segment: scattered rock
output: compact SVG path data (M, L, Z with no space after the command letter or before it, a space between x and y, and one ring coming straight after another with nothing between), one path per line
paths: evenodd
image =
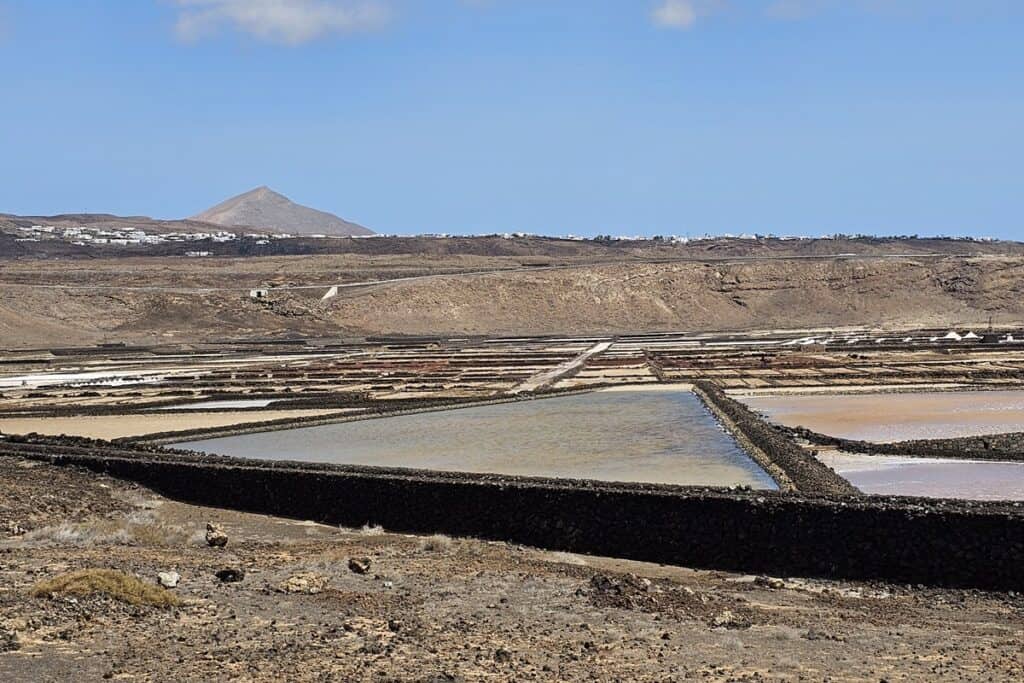
M615 594L620 595L638 592L646 592L651 588L652 582L648 579L629 574L621 578L602 574L596 574L591 579L591 587L598 592Z
M18 634L14 631L9 631L5 629L0 629L0 653L20 650L21 644Z
M210 547L222 547L226 546L228 539L227 533L217 524L211 522L207 523L205 539L207 543Z
M175 571L171 571L169 572L160 572L157 577L159 585L169 589L177 587L181 577L179 573Z
M305 594L310 595L319 593L326 589L328 584L328 579L322 575L312 572L305 572L290 577L278 584L277 589L279 592L296 594Z
M240 568L225 568L216 572L215 575L222 583L230 583L241 582L245 576L244 570Z
M379 636L371 635L364 639L363 643L359 650L360 653L365 654L377 655L385 653L386 648L385 644Z
M358 574L363 575L367 574L369 571L371 566L371 562L370 558L367 558L350 558L348 562L348 566L351 571Z
M843 642L846 640L841 636L819 629L811 628L802 635L806 640L815 641L830 641Z
M783 579L766 576L758 576L754 582L756 585L773 589L782 589L786 587L786 583Z
M717 628L738 629L744 629L752 627L750 622L737 616L730 610L727 609L714 616L711 622L712 626Z
M27 533L27 530L17 522L9 519L5 526L5 530L8 536L21 536Z

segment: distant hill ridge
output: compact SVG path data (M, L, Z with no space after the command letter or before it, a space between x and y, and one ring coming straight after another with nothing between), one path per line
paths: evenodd
M375 234L370 230L332 214L300 205L267 187L263 186L229 199L195 216L190 219L227 227L240 228L266 229L298 235L308 235L319 234L337 236L370 235Z

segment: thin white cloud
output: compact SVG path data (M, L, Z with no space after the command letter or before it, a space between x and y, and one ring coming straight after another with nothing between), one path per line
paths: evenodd
M659 0L650 13L650 19L654 25L666 29L687 30L706 17L726 11L730 9L730 0Z
M671 29L689 29L696 23L698 16L697 8L691 0L663 0L651 11L651 19L656 26Z
M175 29L180 39L191 42L214 35L226 28L248 34L259 40L286 45L297 45L329 36L376 29L388 23L391 17L390 7L382 0L173 0L180 9Z

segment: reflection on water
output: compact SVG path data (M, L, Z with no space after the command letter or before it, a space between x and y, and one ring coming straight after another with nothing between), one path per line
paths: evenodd
M1024 431L1024 391L973 391L838 395L762 396L741 399L751 407L767 415L771 420L789 426L802 426L818 432L841 438L879 442L957 437L1019 431Z
M955 460L890 456L873 456L827 451L819 454L819 459L864 492L872 494L959 498L978 500L1024 500L1024 463Z
M476 407L246 435L177 444L178 447L240 457L521 475L700 485L748 485L755 488L775 489L775 484L718 425L695 396L688 392L616 391Z

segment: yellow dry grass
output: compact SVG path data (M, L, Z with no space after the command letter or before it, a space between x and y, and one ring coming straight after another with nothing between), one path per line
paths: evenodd
M36 597L48 597L54 595L84 596L101 593L118 600L134 605L148 605L160 607L168 607L180 604L179 599L173 594L158 586L145 583L136 577L117 570L107 569L83 569L64 574L36 583L31 590L31 594Z

